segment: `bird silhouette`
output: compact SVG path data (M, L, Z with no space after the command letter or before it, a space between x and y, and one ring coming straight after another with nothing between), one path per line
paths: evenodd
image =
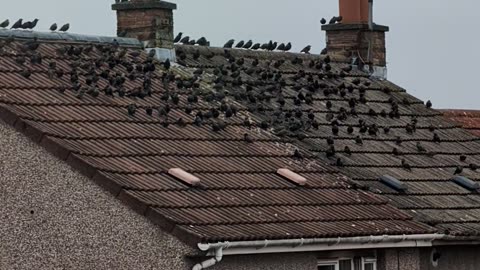
M440 136L436 133L434 133L433 140L435 143L440 143L441 141L441 140Z
M256 50L260 49L261 45L260 43L255 43L251 48L252 50Z
M235 42L235 41L236 40L232 39L228 41L224 44L223 48L232 48Z
M277 49L280 51L284 51L285 49L285 44L284 43L280 43L282 44L278 45Z
M426 103L426 107L428 108L432 108L433 105L431 101L429 99Z
M301 53L309 54L311 49L311 45L306 46L303 50L302 48Z
M173 42L176 43L178 43L182 38L183 33L181 32L179 32L176 37L175 37Z
M291 50L292 46L292 45L289 41L285 46L285 47L284 51L287 52Z
M421 153L426 153L427 151L425 147L419 142L417 142L416 147L417 147L417 151Z
M68 23L64 25L58 30L61 32L67 32L69 30L70 26L70 24Z
M204 37L200 37L202 38L198 39L196 44L198 44L200 46L208 46L208 42L206 38Z
M473 164L469 164L469 169L473 171L475 171L479 168L478 167L477 165L472 163Z
M244 136L244 141L248 143L252 143L254 142L253 140L248 133L245 133Z
M460 155L459 159L461 160L459 161L465 162L467 160L467 156L465 155Z
M361 137L359 136L358 135L355 139L356 144L361 145L363 145L363 141Z
M301 153L297 148L294 152L293 156L294 158L302 160L304 157L302 153Z
M183 44L188 45L190 40L190 37L188 36L186 36L182 38L179 42Z
M22 27L23 23L23 19L20 19L14 23L11 28L12 29L18 29Z
M237 43L235 47L238 48L242 48L245 44L245 43L242 39L241 41Z
M463 167L461 166L457 166L454 172L454 175L457 175L462 173L463 171Z
M324 25L326 24L327 20L324 18L323 17L320 21L321 24Z
M134 116L136 112L136 105L134 104L129 104L127 108L128 115L130 116Z
M350 157L352 154L352 152L350 148L348 147L350 146L345 146L344 150L345 154L349 155Z
M404 159L402 159L401 163L402 167L406 170L411 171L411 165Z
M335 165L339 167L343 167L344 165L343 160L341 158L337 158L336 163Z
M6 20L1 23L0 24L0 28L7 28L9 26L10 22L7 18Z
M39 19L35 19L34 21L29 21L22 24L21 28L26 29L30 29L30 30L36 27L37 23L38 23Z
M58 27L56 23L54 23L50 26L49 30L50 28L50 32L51 30L52 32L57 30Z
M250 49L252 47L253 43L253 42L254 41L250 40L246 42L242 48L246 49Z

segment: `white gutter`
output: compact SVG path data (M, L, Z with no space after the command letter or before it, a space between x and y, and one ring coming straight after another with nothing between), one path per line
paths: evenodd
M214 257L197 264L193 266L192 270L200 270L213 266L222 260L223 256L223 249L221 246L220 248L216 248L214 252Z
M445 234L423 234L419 235L411 235L391 236L387 235L381 236L354 237L348 238L321 238L303 239L275 240L248 241L230 242L223 242L208 244L198 244L199 250L207 252L207 256L212 256L216 255L218 249L222 249L224 255L237 255L254 254L277 253L307 252L318 251L346 250L365 249L388 248L423 247L433 246L432 242L436 240L440 240L444 238ZM204 269L202 268L197 268L193 270Z

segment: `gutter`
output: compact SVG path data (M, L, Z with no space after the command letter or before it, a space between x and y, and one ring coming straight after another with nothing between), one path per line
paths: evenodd
M346 238L321 238L277 240L244 241L232 242L227 242L209 243L205 244L199 243L198 248L202 251L207 252L207 256L214 256L217 249L223 249L223 255L263 254L268 253L303 252L314 251L338 250L355 249L388 248L403 247L424 247L433 246L433 241L446 238L444 234L418 234L416 235L403 235L391 236L387 235L379 236L354 237Z

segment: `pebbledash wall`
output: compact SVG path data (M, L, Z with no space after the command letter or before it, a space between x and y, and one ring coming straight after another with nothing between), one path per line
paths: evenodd
M163 232L144 217L131 210L90 180L80 174L14 129L0 121L0 269L183 269L190 269L196 263L205 258L193 256L198 254L197 250L184 244L172 236ZM480 249L467 247L436 248L443 254L438 268L433 268L429 262L431 249L394 249L377 251L378 270L445 270L449 269L472 270L480 269ZM318 258L332 257L330 253L298 253L296 254L275 254L244 256L225 256L222 261L210 270L288 270L293 269L304 270L315 270Z

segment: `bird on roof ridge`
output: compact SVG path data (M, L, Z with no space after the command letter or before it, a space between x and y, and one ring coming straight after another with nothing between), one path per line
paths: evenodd
M4 28L8 27L10 23L9 19L7 19L1 23L0 24L0 28Z
M67 32L69 30L70 26L70 24L68 23L64 25L58 30L61 32Z
M21 27L23 23L23 19L20 18L20 19L13 24L11 28L12 29L17 29Z

